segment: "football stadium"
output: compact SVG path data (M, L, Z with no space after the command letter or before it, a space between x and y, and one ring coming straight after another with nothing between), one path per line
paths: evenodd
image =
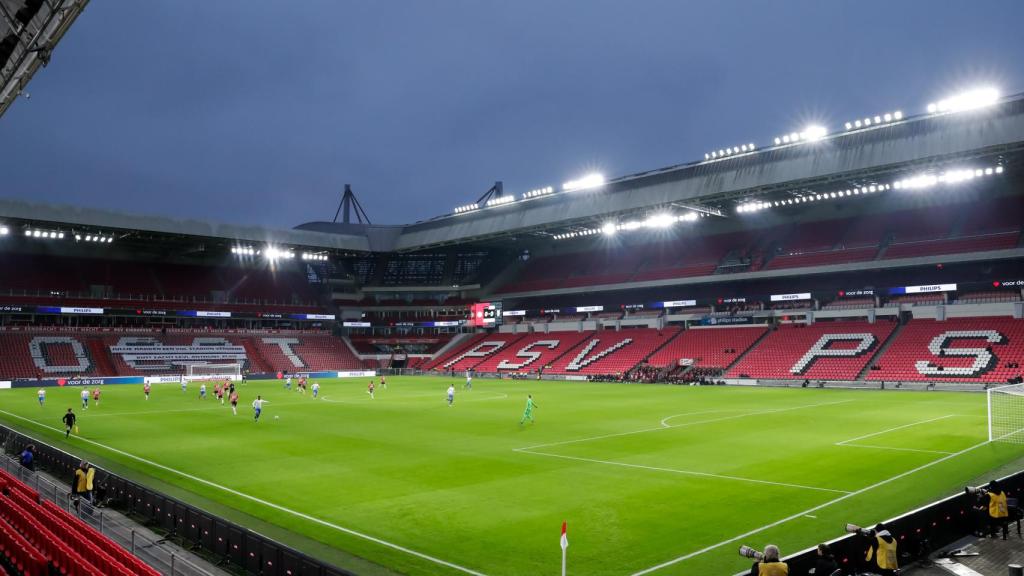
M673 165L623 176L588 171L522 191L495 182L486 192L407 225L373 225L354 188L346 185L333 218L274 228L7 197L0 202L0 575L100 574L445 576L586 575L1022 574L1021 497L1024 481L1024 94L991 84L914 98L903 109L869 109L836 125L806 124L716 149ZM87 3L80 1L0 0L1 115L13 106Z

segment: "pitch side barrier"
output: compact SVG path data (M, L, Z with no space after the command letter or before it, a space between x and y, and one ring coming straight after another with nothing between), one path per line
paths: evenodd
M896 518L884 522L890 532L897 538L899 554L910 553L911 559L900 559L901 566L908 566L920 559L971 534L974 528L972 513L973 497L962 490L956 494L917 509ZM864 540L855 534L849 534L827 542L844 574L853 574L865 555ZM808 574L810 569L814 567L817 557L816 546L783 558L789 564L789 573L796 576ZM1024 471L998 479L1009 498L1020 498L1024 491ZM750 570L745 570L735 576L746 576ZM837 525L836 530L844 528ZM873 524L864 527L870 528Z
M105 489L105 497L111 499L110 506L137 518L141 516L147 525L167 532L169 538L180 539L197 549L228 562L245 574L265 576L358 576L352 572L330 565L234 523L107 471L97 467L95 485ZM0 438L7 453L18 455L28 443L35 446L36 466L49 472L58 478L71 478L81 459L0 424Z
M88 377L33 379L6 381L0 381L0 389L78 386L87 386L129 384L135 384L140 385L146 383L154 384L159 383L180 383L180 376L131 376L127 377Z

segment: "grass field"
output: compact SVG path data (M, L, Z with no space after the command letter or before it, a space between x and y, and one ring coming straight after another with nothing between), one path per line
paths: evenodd
M843 522L871 524L947 494L1024 455L1024 446L986 442L985 396L966 393L681 387L557 382L477 380L472 392L462 392L461 381L431 377L396 377L370 401L364 379L322 381L321 400L286 391L278 381L243 385L238 417L211 398L200 402L195 382L183 394L177 385L154 386L152 400L144 401L141 386L105 386L101 405L82 412L75 389L50 389L46 407L37 406L34 389L0 391L0 420L97 462L238 518L256 517L282 529L271 534L302 547L307 538L327 544L313 553L365 573L527 575L556 574L560 563L559 533L562 520L569 521L569 574L581 575L729 575L750 565L734 553L739 544L778 543L786 554L838 535ZM71 405L80 414L80 436L64 441L59 416ZM538 405L535 424L518 425L527 393L533 393ZM249 404L258 392L269 400L260 423L254 423ZM447 407L443 393L450 382L456 382L456 405Z

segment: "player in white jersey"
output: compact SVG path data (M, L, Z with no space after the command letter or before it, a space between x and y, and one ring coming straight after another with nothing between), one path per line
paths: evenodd
M200 399L205 399L206 395L206 386L204 382L200 387Z
M186 392L187 388L187 384L188 380L187 379L183 374L180 381L181 387L182 392Z
M87 388L83 388L80 394L82 405L83 410L88 409L89 397L89 391Z
M464 386L464 389L471 390L472 388L472 371L469 369L467 369L466 374L466 382Z
M260 395L256 397L258 398L253 401L252 405L254 412L254 421L257 423L260 417L264 400L263 401Z
M46 392L44 388L40 388L37 393L38 403L39 401L40 406L43 406L45 402L46 396Z
M292 378L289 374L286 379L285 385L285 389L289 391L291 390L292 382Z
M318 397L320 386L318 382L314 382L312 385L311 389L312 391L312 395L314 399Z
M450 408L453 404L455 391L454 385L450 385L447 390L447 399L448 405Z

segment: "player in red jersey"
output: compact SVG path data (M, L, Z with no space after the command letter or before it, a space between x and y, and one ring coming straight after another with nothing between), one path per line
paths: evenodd
M149 400L151 390L151 386L150 383L146 382L145 384L144 382L144 392L146 400Z
M93 390L93 396L94 404L98 407L100 400L101 391L98 387Z
M233 415L237 415L237 405L239 397L237 391L232 390L230 394L230 402L232 409Z
M375 388L373 380L370 380L370 381L368 385L368 393L371 399L374 399L374 390Z

